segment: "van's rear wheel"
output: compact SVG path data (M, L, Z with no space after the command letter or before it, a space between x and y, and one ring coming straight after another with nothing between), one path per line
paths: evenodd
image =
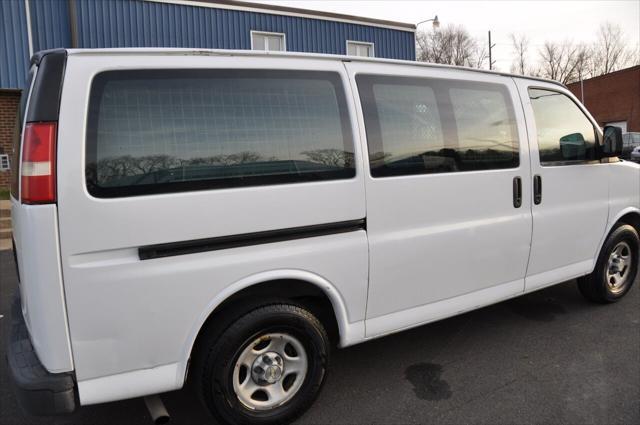
M637 231L631 225L621 224L610 234L603 247L593 273L578 280L578 285L581 292L586 298L592 301L602 303L610 303L618 301L629 291L637 276L640 250L640 239Z
M212 414L223 423L242 424L278 424L292 421L306 410L316 397L324 381L328 360L329 339L323 326L313 314L301 307L288 304L274 304L258 308L244 315L223 332L214 340L203 342L207 351L199 367L194 373L199 374L201 396Z

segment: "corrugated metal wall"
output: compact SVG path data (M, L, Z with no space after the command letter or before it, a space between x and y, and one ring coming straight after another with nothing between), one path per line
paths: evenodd
M250 30L286 33L287 51L346 54L346 40L374 42L376 57L415 60L414 36L412 32L348 23L308 18L176 4L159 3L140 0L75 0L75 12L77 27L77 48L125 47L182 47L240 49L251 49ZM28 47L24 6L24 0L0 0L4 28L11 28L15 31L2 31L2 43L0 88L21 87L27 70ZM58 47L71 47L71 38L69 4L68 0L29 0L31 17L34 51ZM5 73L5 67L12 68Z
M8 1L0 0L0 21L2 25L2 29L0 32L0 88L21 88L24 82L29 61L29 47L26 20L25 7L24 0L10 0Z
M60 47L71 47L68 1L64 0L30 0L30 10L32 26L33 52Z
M82 1L77 4L79 47L190 47L236 49L251 49L250 30L286 33L287 51L346 54L346 40L374 42L377 57L413 60L415 56L413 33L376 27L316 19L183 5L123 0L104 0L100 1Z

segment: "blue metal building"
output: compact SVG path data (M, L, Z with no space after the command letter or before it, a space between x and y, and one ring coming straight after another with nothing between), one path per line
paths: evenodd
M1 0L0 7L2 29L0 36L0 89L21 89L24 83L30 55L39 50L61 47L74 48L130 47L177 47L280 50L337 54L350 54L409 60L415 60L415 25L409 24L293 8L227 0L12 0Z

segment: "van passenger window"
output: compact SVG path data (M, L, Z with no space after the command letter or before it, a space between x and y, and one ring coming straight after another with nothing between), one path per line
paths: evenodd
M426 161L422 155L425 151L425 145L432 146L444 146L444 141L439 114L434 93L429 87L411 86L399 86L388 84L373 85L373 94L377 102L379 118L380 137L375 140L376 144L370 143L370 160L372 165L376 170L384 167L389 164L409 170L421 169L425 167ZM403 143L391 143L383 144L383 140L395 140ZM439 158L432 156L432 166L436 167L435 163Z
M514 168L519 166L519 147L515 117L508 90L500 84L474 83L437 79L361 75L356 78L363 108L369 151L371 173L373 177Z
M561 165L561 163L582 162L596 159L596 135L594 126L591 122L571 99L565 95L555 91L531 88L529 94L536 124L540 163L544 165Z
M132 71L107 71L96 76L92 86L88 122L86 179L90 193L99 197L128 196L189 190L291 183L310 181L351 178L355 175L353 143L343 87L338 74L326 72L247 70L136 70Z

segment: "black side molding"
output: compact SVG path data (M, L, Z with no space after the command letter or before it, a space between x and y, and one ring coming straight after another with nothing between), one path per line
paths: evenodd
M72 372L62 373L49 373L40 362L31 343L26 325L23 318L20 306L20 299L16 296L12 305L11 328L7 354L10 375L15 386L14 390L20 404L25 411L31 415L44 416L72 413L77 405L74 376Z
M275 230L226 236L145 246L138 249L140 260L145 260L203 252L272 243L306 238L364 230L366 230L366 219L362 219L299 227Z
M27 122L44 122L57 121L59 116L60 100L67 57L67 52L63 49L55 49L36 53L32 58L32 64L38 65L38 69L32 90L30 102L26 119Z

